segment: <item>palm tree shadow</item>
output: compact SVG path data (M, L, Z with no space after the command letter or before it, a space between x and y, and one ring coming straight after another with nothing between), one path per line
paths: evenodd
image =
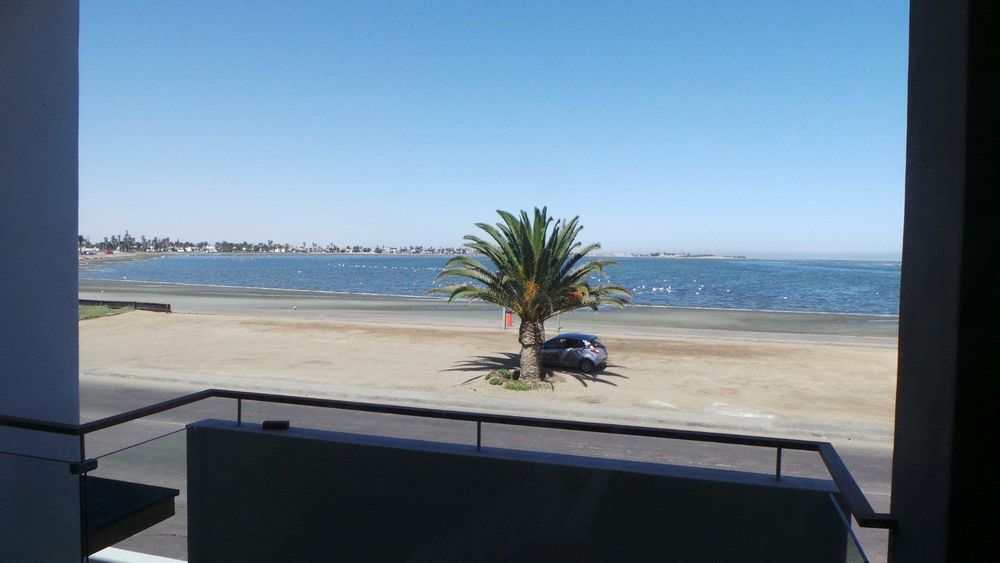
M562 369L554 370L548 369L547 378L556 373L570 377L576 380L585 387L589 387L589 383L599 383L618 387L616 383L602 379L601 378L606 376L630 379L626 375L612 371L603 370L589 373L585 373L579 370L567 369ZM619 366L610 366L613 367L621 367Z
M482 355L458 362L452 367L440 371L445 372L481 372L459 384L460 386L485 377L491 371L502 369L514 370L520 367L520 354L504 352L492 355ZM554 375L559 374L568 376L576 380L586 388L591 383L598 383L618 387L616 383L601 378L614 377L629 379L626 375L605 369L598 372L587 373L567 368L554 368L550 366L543 366L542 381L551 381ZM611 364L611 368L624 367Z
M468 383L477 379L485 377L486 373L499 369L508 369L510 370L518 368L520 364L520 356L516 353L501 353L493 355L482 355L458 362L451 368L440 371L447 372L463 371L468 372L486 372L475 376L461 383L463 384Z

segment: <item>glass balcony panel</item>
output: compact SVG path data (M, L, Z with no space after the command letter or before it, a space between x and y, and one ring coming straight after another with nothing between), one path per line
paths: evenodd
M845 563L869 563L869 560L863 550L856 536L855 536L851 530L848 535L847 548L846 552Z
M870 560L865 552L853 527L853 519L845 513L831 495L831 502L834 506L846 531L846 536L845 563L869 563ZM884 557L878 559L884 561Z
M85 527L89 532L89 551L99 553L93 560L103 560L101 551L107 547L180 560L187 560L187 500L186 433L183 427L167 434L96 457L97 467L87 472L84 482L87 501ZM107 550L102 555L109 557Z

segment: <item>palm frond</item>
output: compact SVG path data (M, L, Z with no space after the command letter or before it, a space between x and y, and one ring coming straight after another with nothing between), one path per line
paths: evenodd
M592 252L600 248L599 244L584 245L576 240L582 229L577 216L569 220L555 220L547 215L547 208L534 208L532 215L523 210L517 215L498 209L500 220L494 225L475 223L487 236L465 235L465 246L485 257L486 262L467 256L458 256L449 260L436 279L463 278L471 282L453 284L431 290L430 294L447 295L450 300L465 299L485 301L509 308L526 321L543 321L557 313L583 307L597 308L602 305L624 306L632 295L618 285L608 284L591 287L587 278L603 273L606 268L618 264L609 260L582 261Z

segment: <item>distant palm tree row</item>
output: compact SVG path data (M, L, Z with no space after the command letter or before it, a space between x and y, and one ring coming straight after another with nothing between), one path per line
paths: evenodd
M379 246L351 245L339 246L334 244L324 245L302 243L301 246L285 243L275 243L272 239L266 242L233 242L225 241L210 243L206 241L196 242L173 240L168 237L134 237L127 232L123 235L113 235L95 243L83 235L78 236L79 249L96 249L102 252L110 251L127 252L207 252L230 253L326 253L455 255L471 253L468 248L440 247L418 245L400 246Z

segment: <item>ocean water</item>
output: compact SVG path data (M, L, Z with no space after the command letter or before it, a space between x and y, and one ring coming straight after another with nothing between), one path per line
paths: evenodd
M616 283L632 291L635 305L890 315L898 315L900 262L838 261L620 258L618 267L610 268L606 276L592 281ZM151 281L190 284L310 290L355 293L422 296L428 289L444 284L433 281L448 260L445 256L292 255L170 255L153 259L81 265L80 279Z

